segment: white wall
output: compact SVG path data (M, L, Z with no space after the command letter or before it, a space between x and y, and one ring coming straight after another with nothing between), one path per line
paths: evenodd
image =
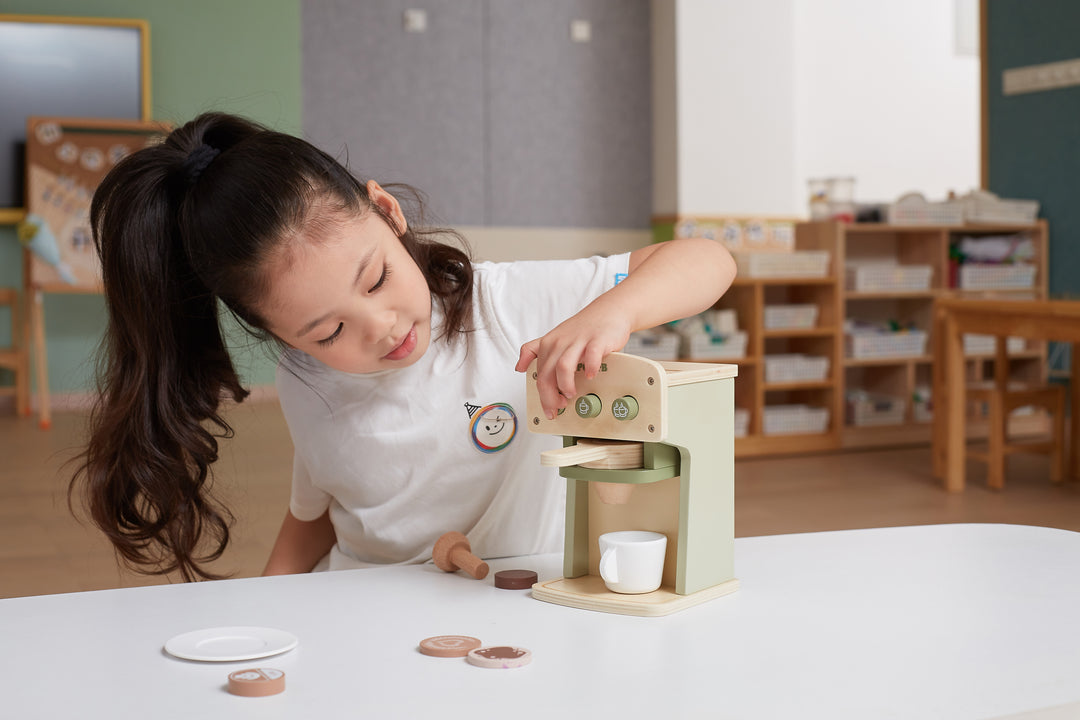
M791 212L790 179L794 173L795 95L793 68L795 57L793 0L677 0L675 25L677 112L678 211L682 213L745 213L782 214Z
M889 201L912 189L938 200L951 188L964 193L979 181L979 70L977 56L956 54L954 3L947 0L701 0L654 0L654 97L666 102L674 83L676 116L673 122L655 114L654 174L663 185L654 194L654 214L807 214L806 180L812 176L856 176L856 198L867 201ZM674 47L675 68L669 70L667 56L656 54L667 43Z
M979 185L979 57L957 52L954 1L935 0L794 0L796 121L794 185L800 211L805 207L806 178L836 175L855 175L857 199L889 201L910 190L922 191L929 199L942 199L950 189L963 193Z

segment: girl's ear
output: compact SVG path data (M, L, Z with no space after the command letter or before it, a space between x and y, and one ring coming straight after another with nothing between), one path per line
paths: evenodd
M366 185L369 196L374 204L391 219L395 233L399 237L404 234L407 229L407 223L398 200L392 195L386 191L374 180L369 180Z

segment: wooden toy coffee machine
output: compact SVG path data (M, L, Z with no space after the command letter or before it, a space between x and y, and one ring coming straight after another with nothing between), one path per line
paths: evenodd
M580 365L575 380L577 395L554 420L548 420L541 407L535 381L535 362L527 375L527 425L532 432L563 435L564 448L541 453L541 464L559 467L567 482L567 496L563 578L535 584L533 597L557 604L628 615L662 616L735 591L739 582L734 577L734 381L737 365L665 362L612 352L595 378L589 381ZM668 536L661 588L639 595L610 592L599 575L599 535L618 530L650 530Z

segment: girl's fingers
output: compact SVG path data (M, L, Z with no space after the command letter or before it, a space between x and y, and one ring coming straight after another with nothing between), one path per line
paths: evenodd
M607 343L598 340L573 342L565 346L553 342L549 334L547 344L541 344L542 338L531 341L522 346L516 368L520 372L526 371L533 360L537 360L537 373L536 382L539 399L545 414L549 419L553 419L557 411L566 407L575 397L577 392L576 381L579 368L584 370L586 378L592 379L598 374L607 349Z
M537 339L526 343L521 347L518 360L515 369L518 372L525 372L534 359L538 358L539 339Z
M606 354L601 346L593 345L589 345L582 354L580 361L584 368L585 377L590 380L596 377L599 372L603 359Z
M558 368L551 363L547 363L547 368L538 371L537 386L541 403L546 415L550 419L554 419L556 412L565 406L566 398L572 391L563 387L558 375Z
M515 370L519 372L526 372L533 361L537 360L536 381L537 391L542 408L546 416L550 419L554 419L557 411L565 407L567 402L560 390L555 363L551 361L550 353L545 353L541 347L541 339L535 339L524 344L521 348Z

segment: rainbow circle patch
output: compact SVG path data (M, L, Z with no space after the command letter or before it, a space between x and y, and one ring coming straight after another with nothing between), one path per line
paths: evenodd
M470 426L470 431L473 444L481 451L485 453L492 453L497 452L509 445L516 435L517 429L517 422L516 415L510 405L506 403L493 403L482 408L474 414Z

